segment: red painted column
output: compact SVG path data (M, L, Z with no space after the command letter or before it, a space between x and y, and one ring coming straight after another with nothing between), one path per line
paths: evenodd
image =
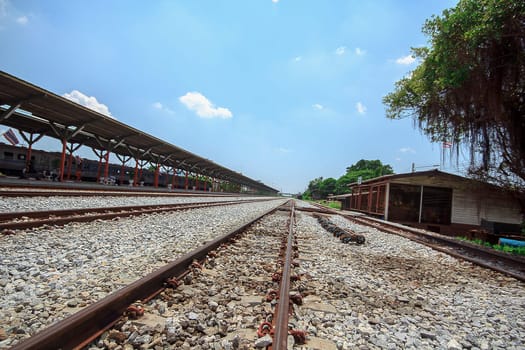
M60 175L59 177L60 181L63 181L64 175L65 160L66 152L66 138L62 139L62 150L60 166L59 172L60 170Z
M205 177L204 182L204 192L206 192L207 183L207 179Z
M135 158L136 162L134 173L133 184L134 187L138 186L137 182L138 178L138 160L136 159Z
M199 188L199 179L198 174L196 174L195 179L195 188L198 192Z
M376 210L375 208L376 213L379 212L379 208L380 194L382 185L379 185L377 188L376 205Z
M177 173L175 169L173 170L172 183L172 189L177 188L175 184L175 180L177 176Z
M369 194L367 206L368 208L367 210L369 213L372 212L372 206L373 192L374 186L370 186L369 189Z

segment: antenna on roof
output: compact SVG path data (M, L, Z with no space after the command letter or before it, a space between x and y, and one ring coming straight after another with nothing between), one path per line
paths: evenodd
M413 164L412 162L412 172L414 172L417 170L415 169L430 168L439 168L440 166L438 163L437 165L435 164L433 165L421 166L416 167L414 162Z

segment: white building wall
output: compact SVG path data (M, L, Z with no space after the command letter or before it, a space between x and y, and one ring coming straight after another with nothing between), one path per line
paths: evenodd
M472 196L472 194L467 191L462 190L458 189L453 189L452 204L451 222L454 223L461 224L480 225L480 214L481 210L480 206L480 202Z
M508 223L515 224L520 224L523 219L520 215L520 208L517 201L512 201L502 196L490 196L489 200L483 201L483 214L482 218L489 221L495 221Z
M479 225L481 224L481 219L492 221L516 224L520 224L522 220L520 213L520 208L517 201L509 200L509 196L504 196L494 191L482 193L461 189L453 189L452 215L451 219L452 223Z

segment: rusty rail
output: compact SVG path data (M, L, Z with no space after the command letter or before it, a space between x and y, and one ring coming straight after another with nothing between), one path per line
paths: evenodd
M482 267L487 268L512 277L525 282L525 259L521 257L512 255L472 244L429 232L424 232L408 227L401 227L386 221L372 218L365 216L358 216L346 215L338 211L324 207L320 207L325 211L329 211L331 214L340 215L353 222L375 228L386 233L395 234L427 246L433 249L462 260L468 261ZM319 205L313 204L319 207Z
M455 239L422 232L409 228L401 228L383 221L380 222L369 218L359 217L351 217L343 215L347 219L363 225L375 228L381 231L392 234L396 234L462 260L468 261L482 267L484 267L515 278L525 282L525 259L505 253L497 251L465 242L459 241ZM489 263L493 260L494 264Z
M255 222L278 209L277 207L267 211L258 217L239 228L221 237L217 238L198 248L184 255L175 261L153 272L131 284L111 294L95 303L43 330L35 335L16 344L11 350L40 350L63 349L74 349L85 345L87 340L92 339L103 332L116 322L130 305L138 300L148 299L162 290L166 281L172 277L182 275L194 260L204 259L208 253L217 248L245 230Z
M275 331L272 346L273 350L287 350L288 329L289 311L290 307L289 302L289 297L291 274L292 248L293 243L295 211L294 202L292 201L290 213L289 226L287 241L281 280L280 282L279 301L275 311L276 317L274 317L274 327Z
M137 189L117 189L114 187L110 189L92 188L80 188L74 187L70 188L64 187L35 187L35 189L22 189L4 190L0 184L0 197L51 197L56 196L65 197L92 196L98 196L127 197L132 196L136 197L140 196L155 197L167 197L171 196L178 197L226 197L239 196L239 194L212 192L194 192L182 190L164 190L152 191ZM4 187L17 187L9 185Z
M0 213L0 231L5 230L26 229L46 225L63 225L72 222L87 222L99 219L107 220L117 217L173 211L225 205L229 205L249 203L260 201L266 201L272 199L256 199L254 200L226 201L220 201L193 203L168 204L156 205L122 206L116 207L82 208L74 209L43 211L31 211L4 213ZM26 219L20 220L22 218Z

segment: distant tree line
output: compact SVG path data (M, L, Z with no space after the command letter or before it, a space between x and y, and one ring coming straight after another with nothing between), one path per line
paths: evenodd
M365 180L389 174L393 174L393 168L389 165L383 165L380 160L367 160L361 159L357 163L346 168L346 173L337 179L319 177L310 181L307 190L302 195L302 199L311 199L315 200L322 199L326 199L329 194L343 194L350 193L349 184L357 182L359 177Z

